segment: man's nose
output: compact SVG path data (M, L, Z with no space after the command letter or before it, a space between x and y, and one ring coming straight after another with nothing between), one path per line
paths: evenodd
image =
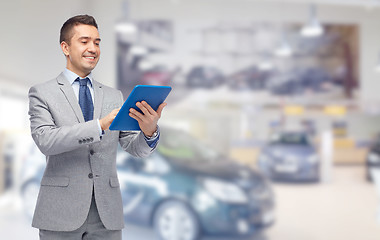
M89 43L88 48L87 50L89 51L87 52L94 53L96 52L96 48L94 43Z

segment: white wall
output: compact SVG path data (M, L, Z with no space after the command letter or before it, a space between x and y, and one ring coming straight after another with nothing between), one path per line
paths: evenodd
M113 43L113 37L108 34L110 22L109 23L103 14L114 14L106 10L113 10L112 6L116 9L117 5L106 6L103 4L104 11L93 11L95 4L100 8L102 1L97 2L89 0L82 1L70 0L61 1L53 0L36 0L32 1L24 0L0 1L0 31L1 35L0 46L0 79L22 83L29 87L36 83L44 82L57 76L63 69L66 63L59 44L59 32L61 27L65 20L74 15L86 13L93 15L98 19L101 33L108 33L101 36L105 45L102 49L101 64L102 71L97 73L97 77L102 78L102 81L109 85L114 85L115 72L112 66L114 57L112 50Z

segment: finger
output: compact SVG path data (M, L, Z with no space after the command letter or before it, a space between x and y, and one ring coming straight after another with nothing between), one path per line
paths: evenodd
M138 106L139 108L144 114L145 115L151 114L149 112L142 103L138 102L136 104L137 108Z
M134 119L140 123L142 121L138 116L133 113L129 113L129 116Z
M146 101L142 101L142 103L147 110L148 110L151 115L152 113L152 115L156 113L156 112Z
M136 116L141 119L143 119L143 117L144 115L135 109L131 108L130 111L130 113L134 114Z
M164 103L160 104L160 105L157 110L157 114L161 117L161 113L164 108L167 104L165 101Z

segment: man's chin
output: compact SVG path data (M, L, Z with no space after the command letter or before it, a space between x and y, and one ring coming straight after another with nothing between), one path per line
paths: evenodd
M90 73L94 68L95 68L96 64L92 65L89 65L85 67L85 71Z

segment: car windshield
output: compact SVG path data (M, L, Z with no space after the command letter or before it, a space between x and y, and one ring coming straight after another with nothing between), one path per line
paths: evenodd
M157 148L157 151L166 157L177 161L196 162L212 162L221 159L220 154L208 147L203 144L198 140L182 132L172 133L165 132L160 138L160 142Z
M309 145L309 141L306 135L301 133L287 133L285 134L275 134L271 136L271 144L294 145Z

